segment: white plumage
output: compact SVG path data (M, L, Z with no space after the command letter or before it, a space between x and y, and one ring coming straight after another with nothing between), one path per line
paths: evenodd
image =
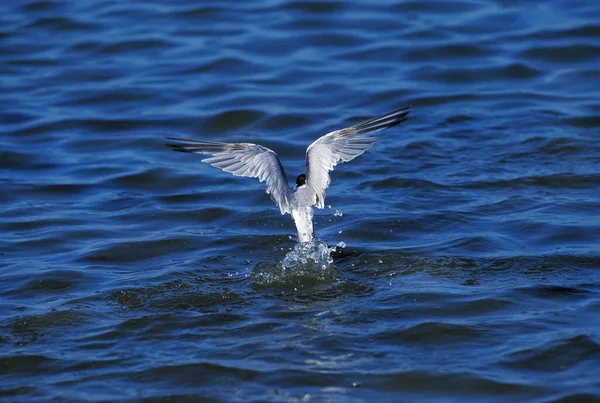
M283 166L275 152L263 146L250 143L229 143L171 137L166 138L180 143L168 144L176 151L211 155L202 161L237 176L258 178L260 182L266 182L266 191L279 207L281 214L291 213L297 228L299 242L309 242L313 240L312 206L324 209L326 193L331 181L329 173L337 164L351 161L372 146L376 138L365 134L396 125L406 120L410 107L405 107L371 119L351 127L331 132L319 138L308 147L306 154L306 175L300 175L297 179L298 188L294 191L289 187Z

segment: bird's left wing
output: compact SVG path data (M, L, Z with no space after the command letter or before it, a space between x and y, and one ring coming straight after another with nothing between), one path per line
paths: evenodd
M268 148L260 145L249 143L229 143L171 137L166 136L167 139L181 142L169 145L174 151L211 155L201 161L212 165L236 176L258 178L260 182L266 182L266 191L276 203L280 209L281 215L291 211L290 203L291 193L283 167L276 153Z
M306 154L306 184L312 191L312 204L319 208L324 208L326 191L330 183L330 177L329 173L337 164L350 161L362 154L375 142L376 138L365 134L378 130L394 126L405 121L411 107L407 106L397 110L368 120L351 127L331 132L319 138L308 147Z

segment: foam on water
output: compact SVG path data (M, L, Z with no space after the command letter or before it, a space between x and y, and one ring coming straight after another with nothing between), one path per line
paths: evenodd
M257 285L274 286L301 288L320 283L336 281L339 277L339 271L332 266L333 260L331 253L336 252L337 246L329 247L326 243L318 241L310 242L296 244L292 250L286 254L284 258L276 262L261 262L256 265L253 270L252 277Z

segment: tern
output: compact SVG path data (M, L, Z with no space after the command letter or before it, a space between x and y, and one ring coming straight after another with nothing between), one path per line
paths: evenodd
M378 139L366 134L397 125L405 121L410 107L406 106L392 112L372 118L354 126L331 132L319 138L308 147L306 153L306 172L297 176L295 190L289 187L285 172L277 154L269 148L254 143L231 143L166 136L167 139L179 142L168 145L175 151L200 154L210 156L201 161L237 176L257 178L261 182L266 182L266 191L278 206L282 215L290 213L294 220L298 235L298 243L312 242L314 234L313 229L313 206L323 210L325 206L325 196L331 181L329 172L338 164L348 162L364 153Z

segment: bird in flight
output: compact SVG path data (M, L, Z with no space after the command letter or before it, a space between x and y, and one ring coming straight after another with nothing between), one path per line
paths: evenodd
M313 241L313 205L322 210L325 206L325 196L331 180L329 173L338 164L350 161L364 153L377 139L367 134L397 125L406 120L410 107L407 106L394 111L365 121L354 126L331 132L314 141L306 150L306 172L297 177L295 190L289 187L284 169L276 153L268 148L257 144L247 143L230 143L165 136L178 143L168 144L174 151L207 155L202 161L237 176L257 178L261 182L266 182L266 191L278 206L282 215L289 212L294 219L300 243Z

